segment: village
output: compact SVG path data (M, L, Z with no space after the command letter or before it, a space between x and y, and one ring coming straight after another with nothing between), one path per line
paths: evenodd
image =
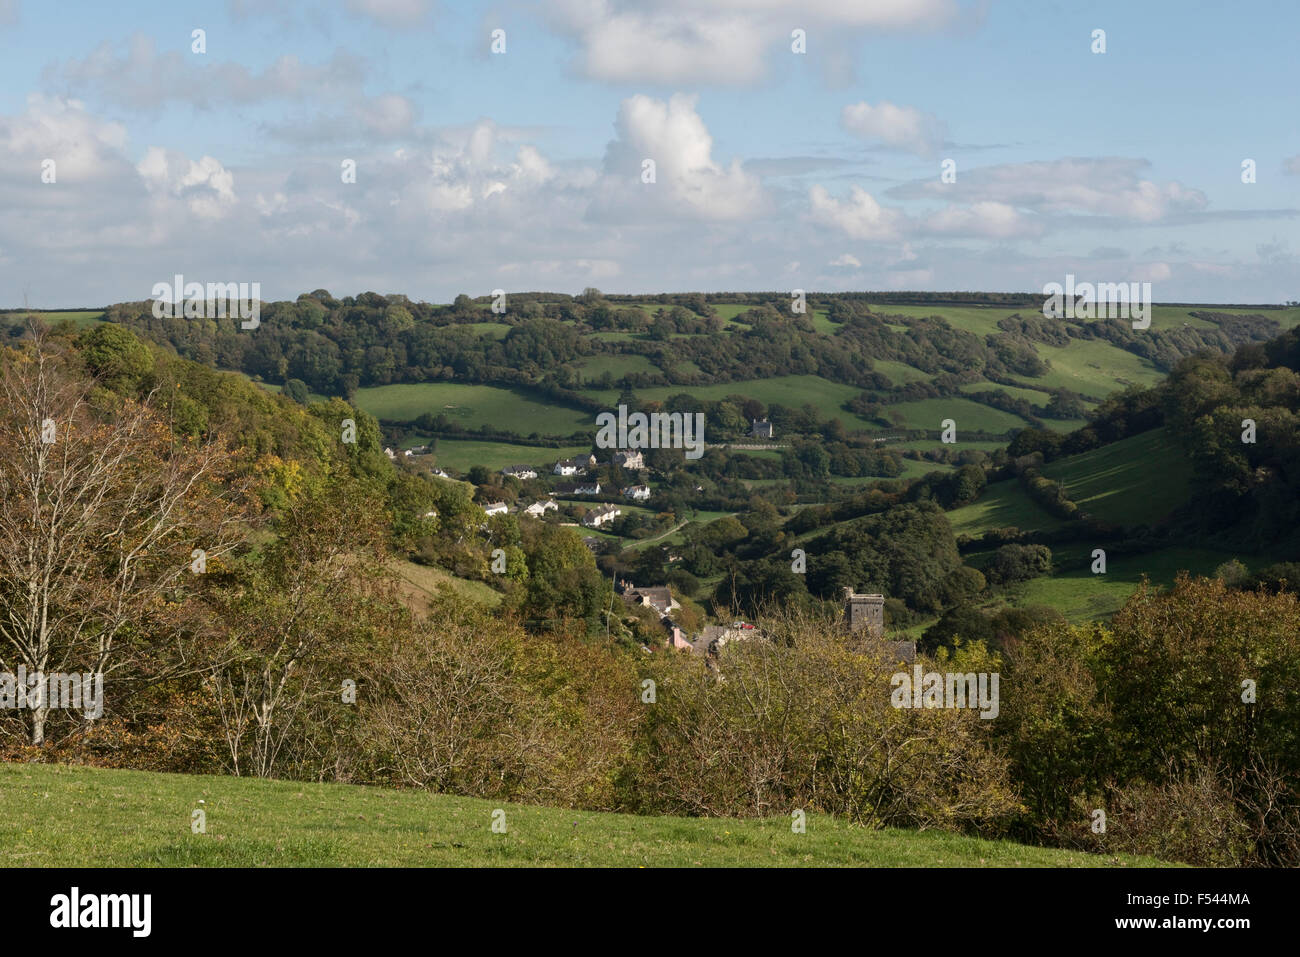
M575 508L569 500L575 497L617 496L629 503L644 503L652 499L651 476L654 470L648 467L641 449L616 449L605 463L594 453L558 459L551 467L515 464L496 470L503 479L515 479L522 492L541 492L535 495L521 494L514 503L482 499L479 503L488 517L516 514L595 532L603 531L625 513L616 503L597 501ZM664 632L663 647L706 657L711 663L729 642L759 638L763 632L754 624L739 619L726 624L706 624L690 633L679 624L676 613L682 608L668 584L638 585L625 578L616 578L613 589L629 611L645 610L656 616ZM883 595L857 595L846 589L844 618L846 630L879 639L883 634ZM405 463L436 478L452 481L468 480L429 463L436 457L430 445L418 445L402 450L386 447L383 452L391 461ZM601 465L608 465L621 476L636 476L630 484L609 486L593 475ZM752 419L750 438L770 443L776 434L772 423L765 419ZM595 553L610 539L585 534L582 541ZM913 642L900 642L895 650L900 657L910 661L916 649ZM565 520L564 511L578 512L576 522ZM652 654L657 648L646 644L645 650ZM767 448L775 446L756 445L745 448Z

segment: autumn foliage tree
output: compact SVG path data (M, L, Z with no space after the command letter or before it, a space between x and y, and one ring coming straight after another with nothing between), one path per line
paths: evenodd
M242 536L245 507L241 486L230 482L234 456L222 442L177 441L149 394L139 401L105 389L63 342L36 329L28 340L0 354L0 630L0 669L46 675L52 672L103 673L106 710L141 685L188 668L186 646L196 633L191 598L195 574L230 551ZM7 715L3 728L39 747L47 742L52 714L48 696ZM80 729L80 715L60 717L70 732Z

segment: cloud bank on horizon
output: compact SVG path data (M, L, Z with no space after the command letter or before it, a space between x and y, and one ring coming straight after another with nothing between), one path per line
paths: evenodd
M1035 291L1069 273L1105 281L1152 280L1157 301L1272 302L1300 299L1300 133L1295 122L1294 4L1259 0L1190 15L1183 4L1099 2L1084 13L1011 0L575 0L455 4L418 0L221 0L177 8L161 3L51 5L0 0L0 306L66 307L142 299L173 275L259 282L266 298L288 298L321 286L340 296L368 290L442 302L495 289L612 292L895 289Z

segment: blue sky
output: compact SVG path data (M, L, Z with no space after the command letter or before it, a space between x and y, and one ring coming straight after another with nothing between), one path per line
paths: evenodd
M439 301L495 289L630 292L751 289L1037 290L1070 272L1090 281L1151 280L1157 301L1266 302L1300 299L1300 137L1294 41L1300 19L1296 3L1090 3L936 0L545 0L483 4L388 0L98 4L0 2L0 305L71 306L142 298L177 271L196 281L260 281L264 298L285 298L322 286L339 295L371 290ZM506 53L490 53L492 30L505 29ZM793 29L806 30L806 54L791 52ZM356 160L356 183L341 182L342 160ZM1092 53L1092 30L1105 29L1106 53ZM1242 160L1256 161L1256 183L1242 183ZM206 31L206 53L191 51L193 29ZM656 161L656 182L642 183L643 160ZM956 182L939 181L943 161L955 162ZM55 182L41 181L44 161L54 160Z

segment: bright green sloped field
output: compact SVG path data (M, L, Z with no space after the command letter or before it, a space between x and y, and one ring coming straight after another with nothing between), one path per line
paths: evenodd
M1047 605L1056 609L1069 620L1077 622L1109 617L1119 610L1136 589L1145 575L1153 585L1171 586L1180 570L1196 575L1211 575L1218 566L1237 558L1253 571L1270 564L1270 560L1205 549L1173 548L1138 556L1109 556L1105 574L1093 574L1091 551L1074 546L1073 551L1083 552L1089 563L1087 567L1032 580L1014 588L1012 603L1020 606ZM1064 557L1062 550L1055 550L1054 557Z
M1122 525L1153 524L1186 502L1190 493L1191 466L1187 457L1166 429L1161 427L1091 451L1049 463L1043 470L1046 476L1064 484L1069 498L1083 510L1105 522Z
M976 502L948 512L947 516L955 535L967 534L977 536L988 530L1013 527L1023 531L1052 529L1060 526L1062 522L1048 513L1028 497L1018 480L1012 479L989 485Z

